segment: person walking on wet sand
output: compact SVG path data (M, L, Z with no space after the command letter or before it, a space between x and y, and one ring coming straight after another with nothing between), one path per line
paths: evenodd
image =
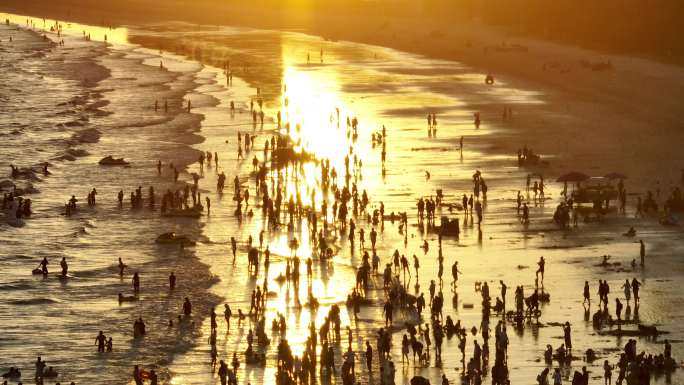
M541 256L539 262L537 263L539 267L538 268L536 272L536 276L537 280L540 274L541 275L541 279L542 285L544 281L545 261L545 260L543 256Z
M479 200L475 202L475 211L477 215L478 221L478 227L479 227L482 221L483 215L483 211L481 202Z
M228 304L224 304L224 318L226 322L227 327L227 331L231 330L230 329L230 320L232 316L232 311L229 305Z
M175 272L171 272L169 276L169 286L170 290L174 290L175 289L176 281L176 277L174 273Z
M237 247L237 243L235 238L233 237L231 237L231 246L233 257L233 264L235 264Z
M458 261L455 261L453 265L451 270L452 272L452 276L453 280L452 285L454 288L457 287L458 277L459 274L463 274L462 273L458 268Z
M205 197L207 211L207 215L210 215L211 202L209 197Z
M641 267L643 268L645 265L645 258L646 254L645 249L645 245L643 242L643 240L639 240L640 246L640 255Z
M216 332L218 326L216 320L217 316L214 308L211 309L210 318L210 323L212 332Z
M636 278L633 278L631 285L634 299L635 306L637 306L639 302L639 292L641 284Z
M624 291L626 301L627 301L628 304L631 299L631 285L628 279L626 279L625 283L622 287Z
M564 338L565 345L568 352L572 351L571 332L571 328L570 323L566 321L565 325L563 326Z
M385 317L385 326L387 326L392 325L393 321L393 307L392 303L388 300L385 304L383 308L383 312Z
M227 364L222 360L220 360L219 363L218 375L220 380L221 385L227 385L228 368Z
M583 305L587 303L590 307L591 306L590 295L590 290L589 286L588 281L585 281L584 288L583 297L584 295Z
M621 327L621 318L622 310L623 306L619 298L615 298L616 308L616 313L618 329L622 328Z

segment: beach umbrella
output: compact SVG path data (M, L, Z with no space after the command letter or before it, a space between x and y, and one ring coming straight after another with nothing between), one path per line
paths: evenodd
M627 179L627 176L621 173L616 172L612 172L610 173L605 175L604 177L608 179L614 180L615 179Z
M580 172L570 172L559 177L556 181L559 182L581 182L586 180L590 177Z

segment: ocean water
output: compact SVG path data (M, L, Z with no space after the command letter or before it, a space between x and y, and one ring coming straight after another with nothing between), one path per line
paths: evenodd
M603 358L615 361L624 340L594 333L581 305L583 280L608 279L615 294L624 278L638 277L644 284L638 320L670 332L675 357L682 357L680 318L681 230L663 230L653 221L619 217L568 232L558 231L550 219L561 187L549 182L548 203L532 208L533 225L525 229L515 217L515 197L529 170L519 169L507 140L517 135L515 123L500 121L502 106L512 106L515 114L544 113L544 94L508 85L502 78L494 88L482 86L484 73L459 63L429 59L384 48L346 42L332 42L304 34L175 23L115 29L64 23L64 48L42 40L37 32L53 23L6 14L15 24L0 27L2 62L0 169L9 170L9 164L37 168L48 160L52 175L11 181L24 188L32 183L35 214L22 227L0 224L0 259L6 273L0 276L0 288L9 300L0 302L0 368L19 366L29 376L37 354L60 372L59 380L93 384L128 383L134 363L161 371L165 382L180 384L219 383L210 365L207 312L213 305L221 315L223 301L247 311L252 290L267 277L272 296L267 305L267 324L281 312L288 320L288 340L295 354L301 354L311 319L320 324L332 303L342 306L343 328L350 326L359 364L365 339L374 340L375 330L381 326L381 289L369 292L376 305L363 308L360 322L351 321L343 303L351 289L362 252L334 230L337 253L331 264L315 262L311 289L322 305L317 312L296 309L293 297L307 298L306 284L297 293L276 281L292 253L287 244L295 236L301 241L297 256L311 256L305 220L290 231L265 232L265 241L272 253L269 277L248 275L246 267L247 238L251 235L257 244L264 223L257 208L254 217L237 221L232 193L216 194L216 173L226 172L228 188L235 175L254 193L251 158L263 159L263 142L276 133L275 116L279 109L292 128L279 130L319 158L329 159L341 175L346 154L364 161L355 183L369 194L371 211L384 202L385 212L408 212L408 235L401 234L396 223L386 222L378 238L381 264L389 262L392 251L421 258L417 292L426 292L431 280L437 280L437 236L418 227L415 202L442 189L449 203L472 191L471 174L480 169L490 188L482 226L457 210L437 212L459 219L463 228L460 239L444 239L446 313L467 327L480 327L479 297L474 282L488 281L494 294L501 278L509 287L509 303L516 284L532 292L536 259L542 254L548 259L544 290L552 295L539 322L516 334L509 327L511 383L532 383L542 368L545 345L562 343L562 331L555 323L572 322L575 350L596 349L600 358L595 363L577 362L563 370L566 375L586 364L597 378ZM169 162L184 169L180 180L191 180L190 173L201 173L200 192L211 199L211 213L198 220L161 218L158 210L117 207L116 193L153 186L158 195L174 186ZM438 382L442 371L455 383L461 370L456 339L445 342L441 368L409 365L396 371L398 384L418 373ZM270 175L308 204L313 191L316 207L331 197L318 190L316 165L308 164L301 179L290 172ZM246 349L246 335L252 324L235 320L229 333L219 321L219 357L227 360ZM274 383L275 347L280 336L272 334L265 369L243 364L238 373L239 383ZM636 223L649 247L649 268L632 272L627 265L638 253L638 244L618 234ZM59 259L66 257L70 265L69 280L31 276L30 271L45 257L49 258L52 271L59 271ZM195 248L155 245L154 238L165 231L176 231L199 241ZM131 272L139 270L143 284L140 301L118 305L116 293L131 294ZM195 314L191 325L166 327L178 315L184 296L192 299ZM114 338L114 353L97 354L93 342L99 329ZM237 160L237 133L256 135L254 150ZM387 154L384 174L379 146L373 146L371 136L386 126ZM100 167L96 161L107 155L127 158L131 168ZM141 341L132 340L132 324L137 317L144 317L150 333ZM252 124L249 103L264 100L265 123ZM199 150L219 153L219 164L198 168ZM80 212L69 218L63 216L63 205L73 193L79 200ZM457 260L464 273L455 292L450 288L450 265ZM639 348L654 353L662 351L661 340L639 340ZM359 118L358 139L347 135L346 116ZM623 265L607 269L596 265L604 253ZM437 134L428 133L425 114L437 113ZM237 263L233 265L229 237L236 237L240 244ZM98 191L96 207L85 207L85 197L94 186ZM178 288L170 293L166 282L170 270L178 276ZM129 265L127 274L120 279L116 266L118 256ZM393 359L400 362L400 332L394 338ZM483 112L484 124L476 130L472 116L475 111ZM368 233L372 225L360 217L356 223ZM234 76L229 85L224 69L228 63ZM157 175L156 161L164 162L162 175ZM234 101L238 110L231 115L229 102ZM368 382L365 369L361 369L361 381ZM183 108L191 101L190 114ZM430 249L420 248L427 239Z

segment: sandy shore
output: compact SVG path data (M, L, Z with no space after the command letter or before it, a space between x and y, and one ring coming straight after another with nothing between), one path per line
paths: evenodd
M514 37L486 26L473 24L448 25L432 20L428 29L423 21L385 17L358 19L324 17L311 20L307 14L271 14L267 12L256 15L234 8L207 8L199 4L188 12L180 12L169 5L152 8L143 4L125 4L112 11L103 5L83 6L36 4L10 0L1 9L43 16L119 24L153 22L172 19L193 22L230 24L303 31L335 40L347 40L384 46L437 58L455 60L471 66L477 74L493 73L499 83L516 88L523 86L541 91L544 95L545 104L532 108L514 109L513 135L499 136L495 146L501 153L513 156L518 148L525 144L542 154L554 154L552 169L543 173L555 175L571 170L579 170L593 176L615 171L626 172L639 190L652 189L657 180L665 187L680 180L680 170L684 161L679 154L678 138L684 125L684 120L679 113L680 100L684 97L684 71L679 67L636 58L604 55L600 53L546 42ZM483 121L500 119L502 108L482 107ZM582 63L611 62L613 69L605 71L593 71Z

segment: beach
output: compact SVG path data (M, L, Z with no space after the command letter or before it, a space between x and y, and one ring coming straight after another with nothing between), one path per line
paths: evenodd
M642 60L613 57L531 41L511 40L529 51L502 52L474 39L478 36L495 45L496 38L470 31L444 60L441 46L399 47L422 55L381 47L393 34L375 34L375 45L348 42L365 40L339 32L340 40L299 33L171 22L127 27L121 42L102 42L109 29L92 29L95 41L83 42L79 29L93 27L72 25L63 50L25 30L18 15L3 33L13 34L17 66L31 79L55 78L61 93L44 100L41 91L23 105L65 105L58 138L29 146L24 137L46 139L35 133L36 124L17 123L29 136L7 132L19 138L1 164L36 165L51 158L53 174L36 182L36 215L22 228L3 227L3 255L11 273L1 285L19 300L0 310L4 325L21 313L45 331L31 337L25 325L16 325L10 333L8 353L25 368L38 353L66 374L90 383L127 383L133 363L158 368L169 383L211 383L217 381L209 363L207 311L223 301L247 311L251 291L266 278L274 295L265 314L267 326L280 312L287 317L289 341L296 355L302 352L310 319L320 323L331 304L342 306L342 325L353 328L353 348L360 361L364 344L382 324L383 295L379 276L367 296L374 304L363 309L360 322L354 321L344 305L363 251L334 229L336 255L331 263L316 263L313 289L322 306L315 314L295 308L292 289L275 283L292 253L287 243L295 236L301 241L300 257L311 256L305 221L293 230L268 232L265 240L272 253L269 275L250 276L245 270L246 238L257 240L265 224L255 205L256 216L239 221L234 215L235 201L215 192L216 173L225 171L230 182L236 174L253 193L252 156L264 161L262 143L277 131L274 118L279 109L299 128L286 132L304 148L343 171L347 146L364 163L353 181L371 197L371 210L383 203L385 212L408 212L409 230L401 233L397 223L385 222L376 250L384 266L394 251L421 258L417 295L437 279L437 254L445 256L444 292L448 302L444 313L480 329L481 308L476 283L488 282L494 294L500 279L508 283L510 295L517 284L533 291L536 262L542 254L548 262L543 288L552 298L543 308L541 322L511 336L510 376L513 383L531 383L542 368L545 344L560 345L563 333L557 325L569 321L574 326L576 350L597 349L600 358L615 360L626 340L595 332L582 306L582 282L608 279L616 296L623 281L635 277L644 283L638 315L630 308L630 317L671 333L674 357L682 356L678 283L683 273L681 229L661 227L656 217L634 218L634 196L658 189L660 202L680 182L677 108L683 77L681 69ZM554 178L574 169L598 177L613 171L627 173L628 212L562 231L550 220L563 188ZM116 208L115 193L152 185L160 194L173 184L169 163L183 169L183 180L191 181L191 172L201 174L200 191L212 200L211 213L198 221L161 219L156 211ZM490 188L482 225L460 211L441 207L438 214L458 218L462 231L459 239L444 238L438 251L436 234L419 227L415 209L418 198L444 193L444 202L457 203L463 193L471 194L474 170L481 171ZM456 339L445 342L441 365L432 358L426 367L411 365L397 372L397 382L404 383L418 373L437 383L443 371L456 384L462 368ZM525 190L525 177L530 173L544 175L547 186L545 204L530 203L531 225L521 225L515 209L516 192ZM44 256L68 256L75 272L67 283L23 277ZM143 275L143 297L135 304L116 305L116 293L131 286L115 274L119 255ZM283 176L288 189L300 191L306 205L313 191L317 205L331 197L317 190L316 166L307 166L304 181ZM220 325L219 356L227 358L246 349L245 334L253 324L227 332ZM72 193L81 199L94 186L98 191L98 206L65 219L58 213ZM110 357L95 356L92 339L105 324L123 347ZM195 248L158 247L152 242L159 233L173 230L199 240ZM184 296L193 298L195 323L187 330L166 327L167 320L176 316ZM237 372L240 383L272 383L276 369L270 363L264 368L244 366ZM621 235L632 225L648 246L647 268L632 270L628 263L638 256L638 242ZM518 167L515 152L526 144L546 161L536 168ZM334 118L335 108L361 122L357 139L352 139ZM150 324L151 335L140 341L130 340L130 323L140 315ZM256 135L256 144L243 160L236 159L237 133ZM133 167L102 169L96 161L106 155L124 156ZM264 100L265 124L252 124L249 101ZM220 164L200 170L196 160L201 151L217 152ZM379 148L370 139L386 125L387 161L382 163ZM611 60L611 71L591 71L578 61ZM639 339L639 348L655 353L662 351L662 339ZM449 268L456 260L464 274L453 293ZM171 270L179 276L179 289L169 294L165 280ZM230 236L240 240L238 264L231 264ZM54 344L70 351L67 356L47 354L46 347ZM436 113L437 131L427 133L426 114ZM171 113L154 112L154 101L168 100ZM598 382L602 360L586 364ZM391 353L395 362L401 359L398 331ZM272 361L278 335L274 335L266 356ZM483 76L495 74L495 86L485 87ZM599 266L604 253L619 265ZM234 83L226 82L226 61L234 73ZM44 131L54 129L53 115L47 114ZM356 225L369 231L373 224L361 217ZM20 94L25 80L18 77L12 92ZM504 106L513 108L512 119L501 119ZM44 325L45 314L59 314L53 324ZM480 128L472 125L475 111L483 116ZM574 363L563 370L566 377L580 367ZM160 177L155 169L157 159L166 166ZM24 147L42 149L36 154L26 154ZM237 103L237 112L229 113L229 101ZM11 116L35 114L17 109ZM93 374L96 364L108 374ZM346 347L339 343L338 358ZM192 101L190 114L183 108Z

